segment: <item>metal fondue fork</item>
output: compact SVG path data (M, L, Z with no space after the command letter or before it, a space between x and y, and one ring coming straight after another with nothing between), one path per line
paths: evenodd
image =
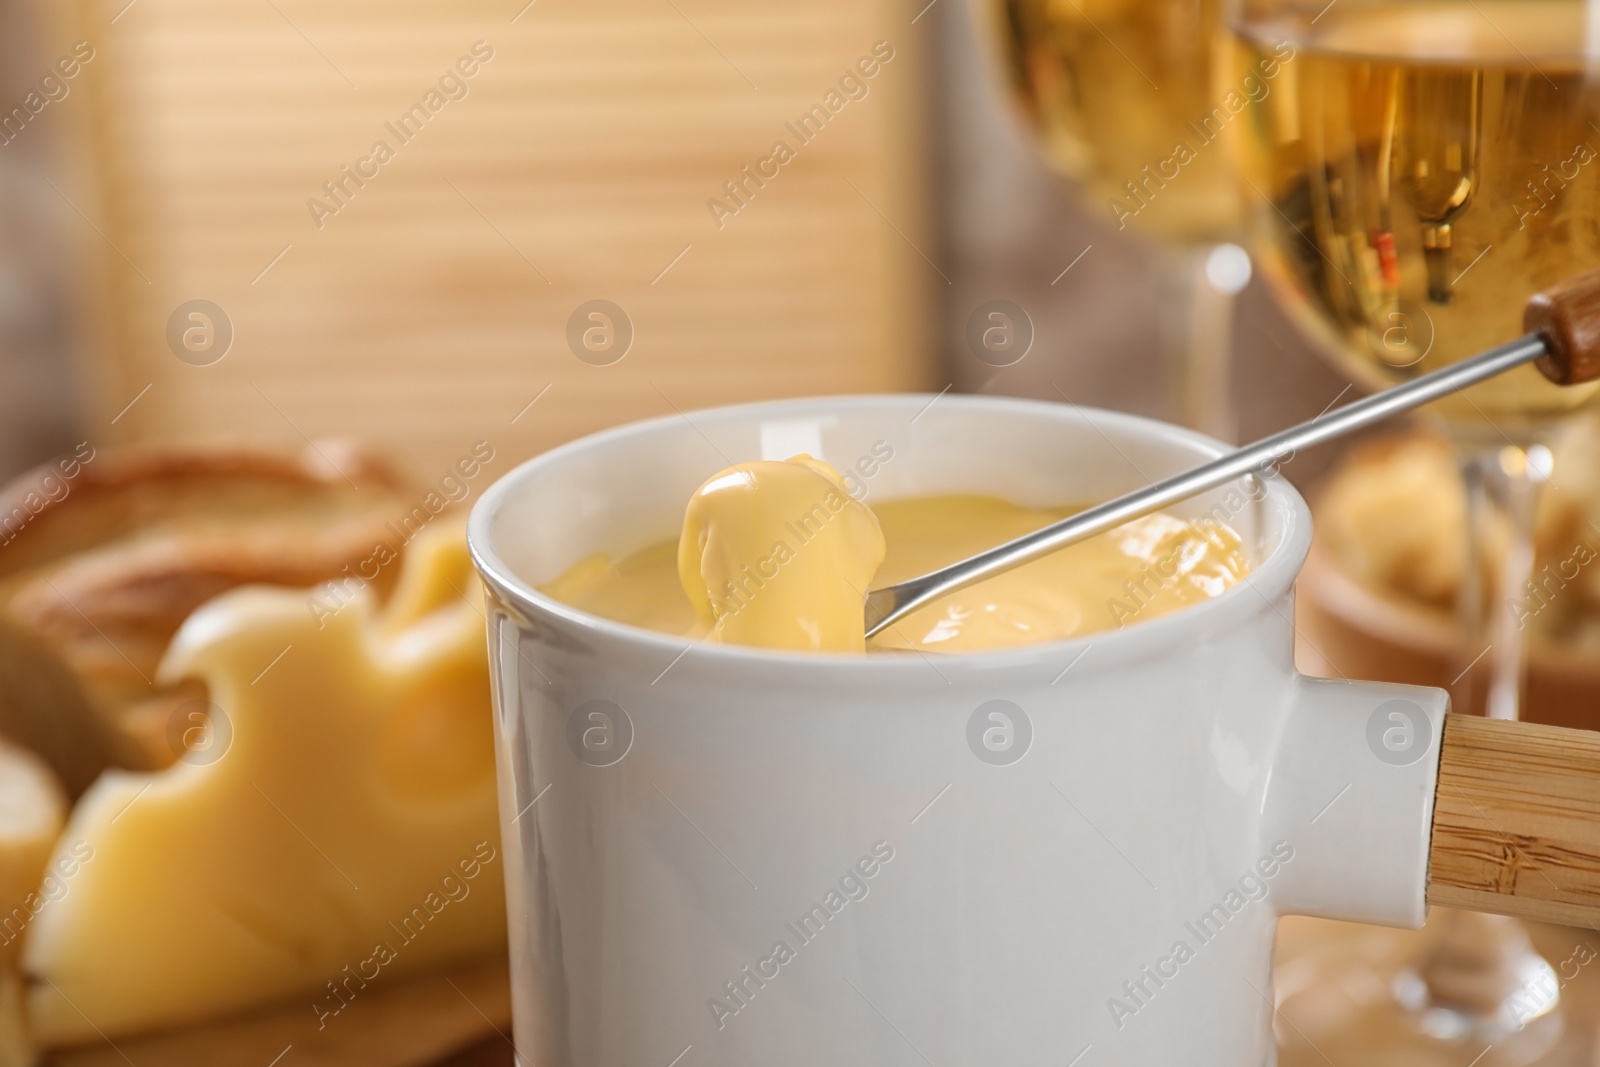
M1094 507L966 559L896 585L870 591L865 600L865 631L868 638L923 604L1248 474L1264 472L1292 452L1326 442L1536 360L1542 373L1558 385L1578 384L1600 378L1600 270L1579 276L1532 297L1524 313L1525 336L1402 385L1384 390L1194 468Z

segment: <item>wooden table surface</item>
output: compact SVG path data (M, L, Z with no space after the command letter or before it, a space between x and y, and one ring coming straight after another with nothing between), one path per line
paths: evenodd
M125 1067L129 1063L167 1067L213 1067L218 1064L277 1064L281 1067L418 1067L511 1064L510 994L506 961L495 959L469 963L402 984L366 988L337 1015L320 1024L308 1002L283 1004L252 1015L173 1032L126 1039L50 1054L47 1067Z
M1276 959L1277 1036L1280 1067L1496 1067L1518 1061L1509 1039L1494 1046L1480 1039L1433 1046L1434 1054L1426 1057L1410 1050L1415 1026L1406 1017L1389 1010L1396 972L1415 965L1438 936L1439 909L1434 910L1424 931L1407 931L1295 917L1280 922ZM1600 1064L1600 932L1541 924L1526 925L1532 945L1559 974L1559 1038L1535 1062L1550 1067ZM1548 994L1529 985L1524 1003L1533 1004Z
M302 1005L289 1005L245 1018L184 1031L59 1053L47 1060L50 1067L119 1067L130 1061L174 1067L206 1067L218 1063L281 1063L290 1067L514 1067L507 968L502 960L471 964L390 989L367 991L334 1022L319 1030L313 1013ZM1414 1058L1389 1059L1367 1050L1393 1050L1401 1044L1386 1029L1394 1020L1378 1009L1387 1002L1394 973L1417 959L1438 930L1404 931L1314 919L1291 918L1281 921L1277 951L1277 1033L1281 1067L1374 1067L1391 1062L1422 1067ZM1562 1035L1549 1063L1600 1065L1600 933L1547 925L1529 926L1533 946L1561 972ZM1467 1041L1436 1060L1447 1067L1496 1067L1494 1051Z

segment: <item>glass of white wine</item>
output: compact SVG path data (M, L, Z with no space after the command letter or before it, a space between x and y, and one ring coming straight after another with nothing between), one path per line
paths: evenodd
M1246 0L1238 22L1238 65L1246 70L1268 56L1281 68L1270 93L1254 103L1238 149L1263 272L1305 330L1356 383L1373 389L1432 370L1520 335L1522 307L1532 292L1600 264L1600 43L1600 8L1578 0ZM1545 442L1569 414L1593 400L1597 386L1557 387L1528 366L1439 402L1432 412L1459 445L1475 529L1462 595L1467 686L1488 678L1485 706L1491 716L1517 716L1525 654L1521 624L1513 609L1531 575L1533 502L1538 484L1550 475ZM1491 534L1495 525L1510 528L1510 543ZM1478 703L1464 686L1460 704Z
M1219 141L1225 127L1201 121L1226 90L1216 83L1228 52L1221 0L982 0L973 7L983 30L996 40L1012 95L1029 119L1049 166L1075 183L1087 206L1115 230L1131 229L1157 238L1165 247L1161 310L1164 353L1179 419L1229 441L1236 433L1229 393L1231 329L1235 295L1250 278L1250 261L1238 243L1242 235L1243 206L1229 151Z
M1261 271L1302 328L1356 384L1373 390L1435 369L1521 335L1521 311L1531 293L1600 264L1600 5L1576 0L1244 0L1232 15L1236 36L1235 71L1250 71L1268 59L1278 67L1269 91L1253 102L1236 148ZM1554 478L1545 443L1571 414L1593 400L1596 386L1556 387L1528 366L1440 401L1430 413L1455 442L1465 478L1469 548L1461 585L1462 673L1456 684L1457 707L1482 702L1491 716L1517 717L1526 651L1514 606L1531 576L1535 493L1542 481ZM1479 917L1447 914L1444 946L1413 971L1406 995L1418 1049L1408 1062L1453 1062L1445 1044L1493 1046L1480 1066L1546 1058L1558 1018L1551 999L1534 1015L1513 1011L1527 981L1549 976L1516 927L1491 931ZM1450 987L1474 990L1453 1007L1432 994ZM1438 978L1441 958L1455 969Z

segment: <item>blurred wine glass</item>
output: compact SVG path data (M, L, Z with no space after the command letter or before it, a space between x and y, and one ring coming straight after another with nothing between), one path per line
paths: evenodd
M1600 143L1594 58L1600 49L1600 13L1581 0L1243 0L1235 13L1235 75L1273 65L1277 72L1252 106L1237 147L1261 272L1308 336L1359 386L1374 390L1438 368L1519 336L1527 297L1562 279L1600 266ZM1557 479L1546 443L1572 413L1592 400L1597 386L1559 388L1528 366L1440 401L1429 413L1455 443L1467 493L1466 555L1459 606L1463 634L1457 708L1481 702L1493 717L1517 718L1524 668L1523 604L1532 592L1534 506L1540 484ZM1519 974L1548 974L1516 928L1457 918L1442 971L1419 964L1419 978L1397 1002L1435 1042L1495 1045L1495 1058L1540 1057L1525 1018L1512 1011ZM1538 1014L1548 1033L1554 1003ZM1472 997L1444 995L1451 988L1471 988Z
M1244 211L1229 152L1219 143L1232 112L1219 124L1210 112L1227 90L1218 85L1219 61L1227 56L1221 0L979 0L974 5L980 24L997 43L1010 89L1029 119L1049 166L1072 182L1088 206L1116 230L1131 229L1155 238L1163 247L1159 301L1165 365L1178 419L1227 441L1236 434L1229 389L1231 331L1235 297L1251 277L1250 259L1239 244Z

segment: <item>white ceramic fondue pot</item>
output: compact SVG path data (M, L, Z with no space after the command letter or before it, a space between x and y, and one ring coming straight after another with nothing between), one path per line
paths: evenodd
M1305 502L1282 478L1251 479L1176 509L1225 519L1242 534L1254 568L1248 580L1202 605L1077 640L972 655L816 655L702 644L597 618L552 600L536 588L595 551L618 556L677 535L687 499L709 474L736 462L808 452L835 465L864 499L975 491L1039 506L1106 499L1220 454L1218 443L1159 422L1058 404L959 395L797 400L678 415L600 433L526 462L484 493L468 535L487 588L518 1060L541 1067L837 1067L841 1065L1241 1066L1273 1062L1271 949L1278 916L1304 914L1414 927L1423 921L1429 888L1430 836L1448 697L1436 689L1304 678L1293 669L1292 587L1312 534ZM1495 907L1535 889L1459 875L1460 895L1433 900ZM1559 917L1551 900L1499 909ZM1461 862L1497 862L1487 830L1483 855L1457 849Z

